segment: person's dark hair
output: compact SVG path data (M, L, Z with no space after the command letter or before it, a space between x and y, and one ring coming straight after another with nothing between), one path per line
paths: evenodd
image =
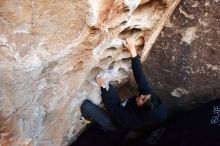
M152 110L156 108L159 104L159 99L157 95L153 93L148 93L152 95L151 96L150 100L146 101L142 107L140 108L147 110Z

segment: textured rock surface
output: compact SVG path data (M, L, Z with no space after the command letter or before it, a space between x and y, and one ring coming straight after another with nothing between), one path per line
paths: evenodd
M0 3L0 124L0 144L4 146L32 146L66 145L72 138L76 137L79 132L84 126L79 120L80 116L79 107L83 99L88 98L98 104L100 101L99 89L94 81L94 77L99 73L106 78L106 83L111 82L118 84L123 82L128 78L130 71L129 54L123 47L123 38L130 36L136 39L140 54L144 60L148 52L162 28L166 20L180 0L113 0L79 0L64 0L60 1L56 0L1 0Z
M188 0L182 0L179 6L175 10L173 14L167 22L163 30L151 50L145 64L145 71L148 75L153 88L164 100L167 104L171 111L175 112L178 111L189 110L205 103L213 99L220 97L220 23L220 13L216 13L220 8L220 0L206 0L202 1Z

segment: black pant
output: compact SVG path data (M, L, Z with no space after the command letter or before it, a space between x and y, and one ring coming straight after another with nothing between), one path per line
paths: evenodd
M87 100L84 100L81 106L81 110L82 116L86 119L91 119L98 123L103 129L105 131L116 131L117 129L112 122L111 118L110 117L106 112L107 111L105 111L95 104L90 101L86 99Z

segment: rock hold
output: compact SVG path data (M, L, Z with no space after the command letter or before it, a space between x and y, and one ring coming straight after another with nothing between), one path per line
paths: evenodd
M85 125L80 122L80 112L79 107L82 101L87 98L98 104L101 100L100 95L100 89L95 84L94 80L97 74L101 74L106 80L106 84L111 82L117 85L122 83L127 80L131 72L131 69L128 51L123 46L124 37L134 37L137 41L137 49L143 61L145 59L152 45L163 27L165 22L179 2L179 0L138 0L134 1L126 0L91 0L71 1L67 0L59 1L34 1L2 0L0 3L0 89L0 114L1 123L4 123L0 135L0 144L13 146L18 145L52 145L56 146L61 145L66 145L72 140L76 138Z

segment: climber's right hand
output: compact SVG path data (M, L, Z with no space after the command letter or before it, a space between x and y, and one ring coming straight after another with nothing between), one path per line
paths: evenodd
M136 49L135 46L135 40L132 38L126 38L125 42L124 40L124 45L129 51L131 55L131 57L136 57L137 55Z
M100 78L102 77L97 76L96 79L97 84L101 87L104 87L105 86L105 82L104 79Z

